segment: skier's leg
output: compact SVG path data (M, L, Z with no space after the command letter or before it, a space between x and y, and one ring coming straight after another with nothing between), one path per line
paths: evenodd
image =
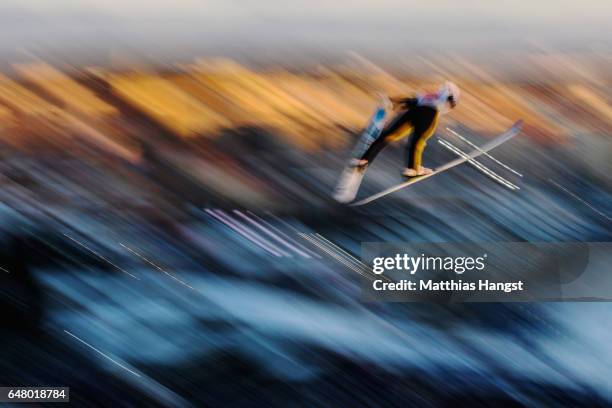
M387 137L383 133L371 144L363 155L359 159L361 165L370 164L378 154L388 143Z
M371 163L382 149L387 146L389 142L401 139L404 136L412 129L411 119L411 115L409 111L401 114L395 117L388 127L384 129L378 139L373 142L359 160L366 161L365 164L371 164Z
M434 133L437 125L438 117L438 113L435 109L428 107L419 107L415 109L414 128L414 132L409 141L406 148L406 168L403 175L412 176L430 173L432 170L422 167L422 155L428 140Z

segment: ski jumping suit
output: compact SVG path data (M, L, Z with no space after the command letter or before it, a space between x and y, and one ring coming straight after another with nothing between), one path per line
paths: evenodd
M369 147L360 159L367 160L370 165L378 153L391 142L399 140L409 135L412 130L412 135L406 147L406 153L405 157L406 167L417 170L422 164L422 155L428 139L432 136L435 131L437 125L439 114L439 110L434 104L428 103L422 103L422 100L418 98L405 98L395 102L402 110L383 130L380 135Z

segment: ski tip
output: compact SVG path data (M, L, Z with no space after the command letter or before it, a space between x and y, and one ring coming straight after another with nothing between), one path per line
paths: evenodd
M358 201L354 201L346 204L349 206L352 207L358 207L369 203L377 198L377 196L371 196Z

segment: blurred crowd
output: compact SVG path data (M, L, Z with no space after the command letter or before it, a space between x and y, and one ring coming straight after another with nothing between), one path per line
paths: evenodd
M0 77L0 121L3 185L7 188L36 191L48 202L59 200L67 203L111 201L139 203L161 199L155 190L161 187L178 190L191 200L203 202L207 196L252 206L277 207L280 195L292 201L301 189L299 183L269 181L284 174L260 174L249 167L268 156L277 156L278 164L289 158L316 163L325 153L349 149L371 114L379 94L404 95L433 88L441 79L452 78L463 89L462 106L446 119L444 126L461 126L464 130L486 138L498 134L519 118L526 120L523 136L543 147L569 146L603 176L609 173L609 134L612 129L611 77L606 69L612 57L606 54L562 54L545 52L520 56L526 68L518 73L505 69L512 56L501 56L483 63L452 55L417 59L400 67L385 68L355 54L341 63L298 68L276 66L252 67L227 59L203 59L169 66L97 67L71 67L58 62L35 61L10 65Z

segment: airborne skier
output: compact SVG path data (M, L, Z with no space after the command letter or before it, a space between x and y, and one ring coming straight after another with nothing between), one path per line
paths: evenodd
M446 113L457 105L460 93L458 87L451 82L445 82L437 92L428 94L418 94L414 97L404 98L391 98L394 109L399 110L399 112L370 145L361 156L352 160L353 165L362 171L371 163L379 152L391 142L402 139L412 133L406 148L405 167L401 174L406 177L411 177L429 174L432 170L422 165L422 157L427 141L435 131L440 114Z
M422 157L428 138L432 136L435 131L440 114L446 113L457 105L460 93L458 87L450 82L444 82L436 93L418 94L414 97L385 99L383 105L379 107L359 141L348 168L344 171L333 196L337 201L346 203L354 199L366 169L373 161L379 152L390 143L404 138L412 133L411 137L407 144L405 158L405 167L402 172L403 176L407 178L431 174L432 170L422 165ZM391 104L398 113L389 123L385 122L387 104Z

